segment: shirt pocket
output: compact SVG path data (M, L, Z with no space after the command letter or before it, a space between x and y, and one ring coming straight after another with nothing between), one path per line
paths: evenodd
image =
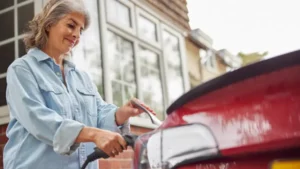
M64 94L63 90L55 86L47 85L43 83L39 84L40 89L46 104L46 107L53 110L59 114L64 117L66 117L66 114L65 109L63 104L65 103Z
M97 112L96 99L95 94L92 89L82 88L77 88L77 90L79 94L82 99L80 100L83 100L83 110L85 110L88 114L89 115L95 117L97 117Z

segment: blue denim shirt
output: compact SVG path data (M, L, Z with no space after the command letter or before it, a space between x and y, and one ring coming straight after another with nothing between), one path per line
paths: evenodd
M74 64L68 61L64 60L65 78L67 87L64 85L61 71L59 66L46 54L37 48L33 48L24 56L14 61L9 67L7 73L7 90L6 95L11 119L6 132L9 139L4 149L4 169L80 169L85 160L87 155L92 152L95 145L94 143L86 143L76 144L75 141L79 133L84 126L91 126L118 132L129 132L129 124L124 125L122 129L115 125L115 113L117 109L115 105L104 102L88 75L81 71L77 70ZM98 169L98 164L96 161L89 164L88 169Z

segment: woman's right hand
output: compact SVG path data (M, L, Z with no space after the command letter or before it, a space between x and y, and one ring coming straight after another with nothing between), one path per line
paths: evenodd
M118 133L112 132L107 130L103 130L99 129L99 131L97 131L95 136L94 138L94 142L98 148L99 148L111 157L114 157L120 153L124 151L123 150L127 149L127 144L123 137Z
M105 152L105 153L111 157L114 157L120 153L124 150L127 149L127 144L123 137L120 134L106 130L96 128L92 127L84 127L79 134L75 142L77 143L86 142L94 142L98 148Z

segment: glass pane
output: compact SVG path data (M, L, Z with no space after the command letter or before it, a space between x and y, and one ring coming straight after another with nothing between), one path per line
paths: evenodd
M0 106L6 105L7 104L6 101L6 85L7 87L6 82L6 78L0 78Z
M23 41L23 39L21 39L18 41L19 51L19 57L21 57L25 55L27 53L25 49L25 45Z
M142 36L142 37L152 41L157 41L157 35L156 24L153 22L149 20L142 16L139 16L138 22L139 28L138 27L139 31L139 35Z
M131 21L130 12L130 8L122 4L122 3L115 0L107 0L107 13L108 13L107 17L109 21L122 25L122 26L131 27Z
M19 35L23 33L24 33L25 29L26 28L28 23L34 16L34 4L32 3L29 4L18 8L18 33Z
M123 80L129 83L134 84L135 84L135 76L134 65L132 60L128 60L124 62L123 61L124 67L122 64L123 70L123 75L124 79Z
M0 0L0 10L7 8L14 5L14 0Z
M140 47L140 52L139 54L141 62L146 65L150 66L157 69L158 67L159 69L159 66L158 55L155 53L143 47Z
M153 109L157 113L157 117L162 120L163 120L164 116L163 111L164 104L163 97L162 84L160 76L161 74L158 61L158 56L156 53L146 49L142 47L141 46L139 52L142 57L141 58L141 81L141 87L142 91L143 101ZM142 115L140 116L144 117L148 116Z
M3 57L0 63L0 74L2 73L6 73L8 66L14 61L15 55L14 50L15 52L14 47L14 42L13 42L0 46L0 51L1 57Z
M184 91L183 80L181 65L181 61L179 45L179 39L175 36L164 30L163 35L163 40L164 44L165 56L167 57L168 63L168 69L167 73L168 79L168 87L169 99L170 103L174 102L178 97L182 95Z
M111 71L110 75L111 79L116 79L128 82L128 83L135 84L135 74L133 58L133 46L132 42L128 41L121 37L109 31L108 34L108 39L109 45L108 43L109 63Z
M125 86L124 85L125 99L124 97L125 100L124 101L126 102L131 99L131 98L136 97L136 88L135 87Z
M0 23L5 24L5 26L0 26L0 41L8 39L14 37L14 12L12 9L11 11L1 14L0 15ZM1 1L3 0L0 0Z
M89 27L86 31L84 31L79 44L74 48L73 52L72 59L76 66L77 67L85 71L89 74L93 81L96 85L101 96L104 97L103 86L103 78L102 63L100 43L99 22L98 9L98 5L97 0L87 0L89 1L84 1L87 9L88 9L90 14L91 20L92 21Z
M122 85L116 82L112 81L112 85L113 97L113 103L118 106L119 106L119 107L123 105L122 92Z

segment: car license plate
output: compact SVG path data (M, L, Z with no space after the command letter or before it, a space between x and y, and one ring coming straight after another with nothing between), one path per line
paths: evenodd
M274 161L271 165L271 169L300 169L300 159L298 160L282 160Z

